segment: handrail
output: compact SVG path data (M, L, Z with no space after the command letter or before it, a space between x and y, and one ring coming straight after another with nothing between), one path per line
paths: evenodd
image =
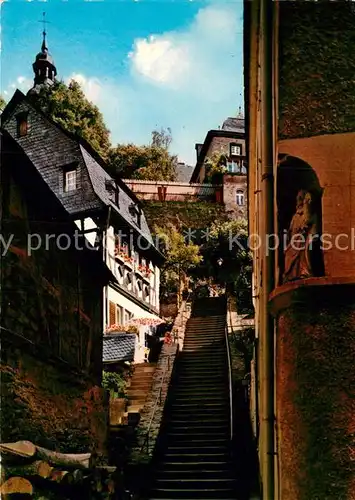
M226 297L227 309L226 307L227 315L227 319L225 327L225 336L227 352L228 366L229 388L229 393L230 413L230 438L232 441L233 437L233 395L232 376L231 355L230 350L228 330L228 318L229 314L228 299L227 294Z
M161 382L158 393L152 412L145 438L140 450L142 453L145 446L146 444L148 448L149 450L149 436L151 429L151 428L156 411L159 401L159 406L161 403L161 396L167 370L171 369L170 368L170 355L166 355L167 360L167 364L164 368L162 377Z
M149 448L149 437L153 421L159 401L159 406L161 403L161 397L163 386L165 379L167 371L170 370L170 360L171 354L165 356L167 359L167 363L164 368L162 377L161 382L158 393L152 412L148 427L145 438L141 447L140 452L143 452L144 447L147 445L148 450ZM185 310L186 306L189 302L189 300L193 294L193 292L189 292L187 297L183 308L181 308L178 314L182 315ZM178 343L179 339L174 337L173 336L174 344Z

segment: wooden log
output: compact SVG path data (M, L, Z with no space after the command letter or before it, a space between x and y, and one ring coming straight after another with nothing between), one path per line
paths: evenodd
M14 458L14 459L18 458L33 459L36 453L36 446L32 443L28 441L19 441L14 443L0 443L0 453L2 457L7 458Z
M46 461L50 464L56 466L61 466L67 468L84 469L93 467L95 459L94 455L90 453L80 454L66 454L52 451L35 445L28 441L19 441L15 443L0 443L0 453L4 458L5 462L8 461L13 462L20 458L30 460L40 459Z
M57 466L68 468L83 469L91 468L93 466L93 462L94 458L91 453L81 454L67 454L56 452L51 451L41 447L37 447L37 451L36 455L37 457L47 461L52 465Z
M3 495L18 494L22 494L33 495L34 492L32 484L26 479L22 477L11 477L4 483L2 485L0 489L0 494Z
M65 471L58 469L54 469L48 479L51 481L65 485L68 485L74 483L73 476L69 471Z
M50 475L53 469L47 462L41 461L36 461L29 464L20 465L12 466L6 466L5 469L6 476L26 476L24 477L33 476L38 476L42 478L48 478Z
M79 469L77 469L72 472L74 482L77 483L82 483L84 478L83 471Z

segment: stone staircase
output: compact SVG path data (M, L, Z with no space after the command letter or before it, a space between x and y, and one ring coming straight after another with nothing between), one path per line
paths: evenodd
M135 366L133 375L128 385L127 396L128 396L127 413L140 413L145 403L147 397L150 391L152 385L152 381L156 367L156 363L141 363L136 365Z
M225 336L226 304L224 298L207 298L194 301L191 317L187 324L183 349L176 362L176 369L170 390L154 459L151 486L147 496L150 500L159 499L236 499L236 489L237 485L231 456L228 363Z
M137 423L139 420L140 413L143 408L152 385L152 381L156 367L156 363L141 363L135 365L133 374L128 384L127 396L127 400L114 400L110 402L111 407L110 410L110 422L111 426Z

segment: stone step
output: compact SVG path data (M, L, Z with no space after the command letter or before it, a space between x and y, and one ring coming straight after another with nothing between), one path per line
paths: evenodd
M126 411L126 413L139 413L141 412L144 405L128 405Z
M228 397L228 390L223 382L217 383L214 381L211 382L207 381L203 384L200 382L195 384L191 382L186 386L186 385L182 388L176 391L174 391L174 395L185 396L201 396L210 394L212 396L214 395L215 391L221 394L226 394Z
M209 477L205 476L174 478L170 477L158 477L156 480L156 486L163 489L168 488L186 489L190 490L191 488L195 489L199 488L200 489L212 488L217 489L228 487L232 490L236 484L236 479L230 476L226 477L222 475L217 474L213 477Z
M152 386L152 381L148 382L150 383L143 382L135 381L130 385L127 387L132 391L149 391L149 390Z
M221 469L216 467L216 468L208 470L209 469L195 470L172 470L160 469L156 471L156 479L176 479L181 481L185 481L193 479L207 479L212 477L214 478L218 477L220 480L225 478L228 479L234 478L231 472L228 468L226 469Z
M137 399L141 398L146 398L147 394L147 392L143 390L133 390L129 389L128 388L127 393L128 398Z
M175 460L167 460L158 465L156 469L157 472L175 472L184 473L189 472L189 473L215 470L222 471L227 471L230 473L231 470L233 470L233 466L230 461L224 461L206 460L201 463L200 461L192 461L188 462L184 461L183 462Z
M232 499L235 500L234 491L221 489L205 489L201 490L193 489L186 490L176 489L167 489L169 488L161 489L155 488L152 492L149 498L151 500L176 500L180 499L187 500L228 500Z
M135 375L145 373L145 374L150 373L154 373L154 372L156 369L156 367L147 366L145 367L135 367L133 374L134 377Z

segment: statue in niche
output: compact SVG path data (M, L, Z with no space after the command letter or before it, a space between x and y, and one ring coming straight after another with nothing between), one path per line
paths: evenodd
M296 202L296 211L292 219L288 233L288 238L287 245L284 252L284 266L283 283L311 277L315 275L312 263L312 247L314 243L318 227L317 216L314 210L312 202L312 196L310 192L302 190L298 192Z

